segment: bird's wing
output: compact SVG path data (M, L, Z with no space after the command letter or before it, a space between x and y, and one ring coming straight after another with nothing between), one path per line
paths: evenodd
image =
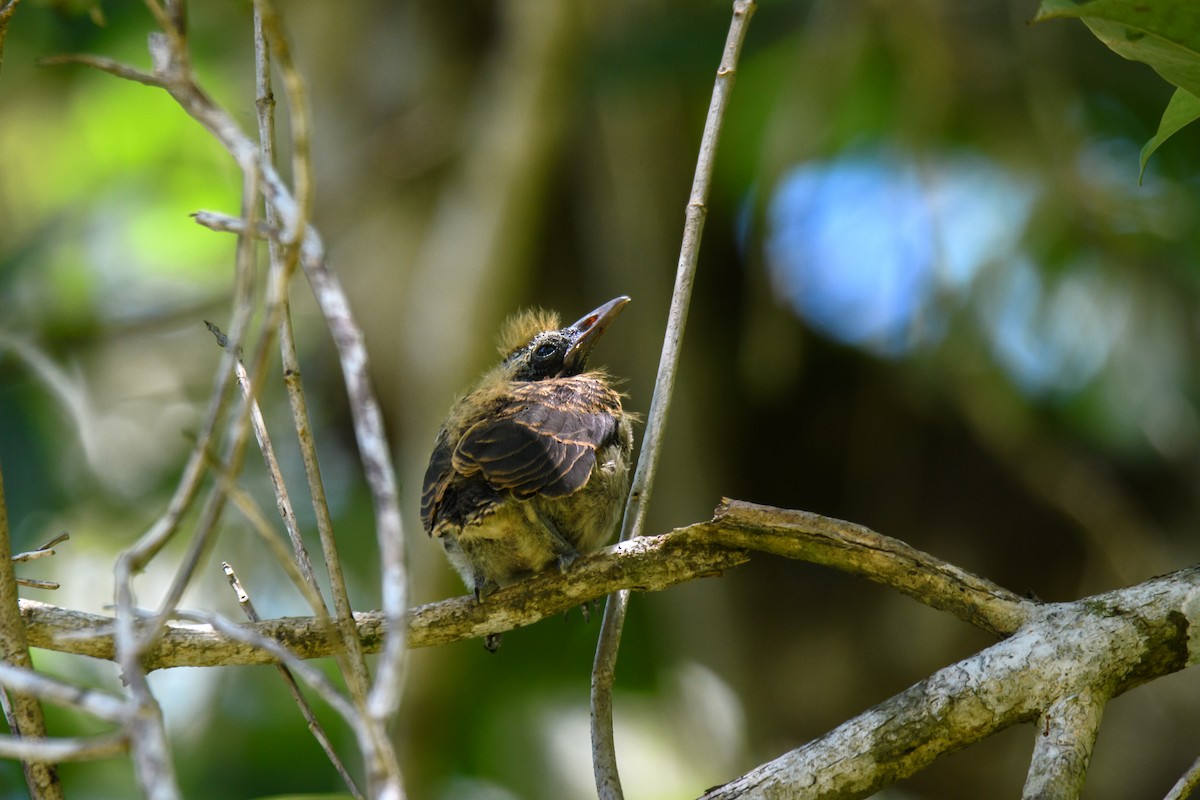
M437 508L453 474L452 459L452 448L448 440L447 431L441 430L439 434L425 474L422 489L420 513L425 530L429 535L433 533Z
M615 435L621 398L599 378L582 375L571 377L516 384L499 408L467 430L454 448L451 458L453 469L465 476L480 474L494 489L510 491L517 498L524 499L537 495L560 497L574 493L587 482L595 462L595 451Z

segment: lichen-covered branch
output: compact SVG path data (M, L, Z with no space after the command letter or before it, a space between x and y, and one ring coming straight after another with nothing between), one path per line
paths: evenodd
M1008 639L947 668L821 737L708 793L708 798L769 797L780 791L791 797L863 797L922 768L937 757L966 746L1014 723L1037 721L1039 736L1028 783L1069 798L1081 783L1104 702L1111 697L1194 663L1200 655L1200 639L1192 642L1188 631L1200 623L1200 566L1071 603L1040 604L1015 595L983 579L867 528L819 515L724 500L713 519L657 536L628 540L579 559L566 574L549 571L499 591L482 604L465 596L413 608L408 615L407 641L411 647L431 646L506 631L565 611L620 589L653 591L737 567L757 551L819 563L871 579ZM247 635L222 633L207 624L170 623L155 647L145 652L144 668L272 663L277 657L262 646L265 638L278 642L299 659L326 657L335 652L325 623L316 617L278 619L243 625ZM106 659L114 658L112 619L25 600L20 603L30 645ZM363 652L379 652L385 639L384 614L372 611L354 615Z
M1052 736L1064 734L1068 698L1092 697L1082 708L1089 708L1087 728L1099 722L1098 700L1193 664L1200 655L1200 641L1189 638L1189 629L1200 623L1200 568L1191 568L1132 587L1069 603L1033 606L1028 621L1009 638L940 671L819 738L702 795L704 800L785 797L801 800L824 797L862 798L914 773L941 755L957 750L1013 724L1037 720L1050 709ZM1061 769L1062 782L1083 778L1077 770ZM1048 757L1046 764L1060 766L1066 762ZM1057 792L1053 797L1074 796Z
M1023 794L1029 800L1073 800L1080 796L1105 705L1109 698L1104 688L1085 687L1080 693L1067 694L1055 700L1043 714L1043 721L1037 726L1034 750Z
M690 527L669 534L627 542L579 559L567 574L545 573L495 593L482 605L468 595L414 608L407 614L409 647L433 646L510 630L562 613L623 587L654 592L698 577L719 574L748 560L746 552L704 539L704 532ZM208 666L275 663L270 653L219 634L210 625L171 622L155 646L144 653L142 666L147 670L184 666ZM112 618L63 608L30 600L21 600L21 609L31 646L105 659L114 658ZM302 659L326 657L335 653L324 623L317 617L271 619L242 626L261 636L277 640ZM365 653L380 652L385 638L384 614L376 611L355 614L360 641Z
M887 585L983 629L1002 635L1016 631L1039 606L986 580L865 527L816 514L723 499L712 520L684 527L663 535L628 540L579 559L566 574L549 571L494 593L483 605L465 596L410 609L407 632L411 647L426 647L505 631L533 623L621 589L656 591L699 577L717 574L746 562L755 551L822 564ZM111 618L24 600L21 606L32 645L107 659L112 657ZM144 654L145 669L226 664L270 663L269 655L233 644L204 626L171 623L159 644ZM281 641L303 659L333 654L326 627L319 618L291 618L253 623L256 632ZM378 652L384 640L381 612L356 613L355 617L364 652Z
M1025 622L1034 604L1021 596L895 539L875 532L861 525L802 511L784 509L725 499L718 508L713 522L714 536L727 543L835 568L893 588L933 608L944 611L992 633L1007 636Z

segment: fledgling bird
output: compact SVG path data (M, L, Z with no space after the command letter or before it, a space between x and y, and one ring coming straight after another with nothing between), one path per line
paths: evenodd
M554 564L563 570L581 554L600 548L615 532L629 484L633 416L622 409L621 398L604 371L586 371L587 359L603 331L631 298L619 296L563 328L556 314L538 311L520 313L507 321L497 342L504 360L485 374L471 390L454 404L438 435L423 482L421 513L425 531L441 540L449 560L478 599Z

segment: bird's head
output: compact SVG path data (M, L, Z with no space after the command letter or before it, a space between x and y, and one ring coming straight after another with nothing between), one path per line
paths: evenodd
M510 380L529 381L577 375L585 370L588 356L607 326L630 300L626 295L611 300L590 312L569 326L560 327L558 315L552 312L530 311L519 313L507 321L498 338L498 346L504 358L502 367Z

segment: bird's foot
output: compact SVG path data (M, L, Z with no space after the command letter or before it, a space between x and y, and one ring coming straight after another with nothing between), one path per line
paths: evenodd
M580 556L579 552L572 547L570 550L559 554L555 560L560 573L566 573L568 569Z
M598 610L600 607L600 599L596 598L589 602L585 602L579 606L583 619L585 623L590 622L590 618L593 607ZM564 612L564 620L569 618L570 609Z
M481 603L489 596L499 589L499 585L494 581L483 579L477 579L473 588L473 593L477 603Z
M485 598L494 592L500 587L493 581L485 579L478 579L474 587L474 595L477 604L482 604ZM484 640L484 647L489 653L494 653L499 649L501 641L501 633L486 634Z

